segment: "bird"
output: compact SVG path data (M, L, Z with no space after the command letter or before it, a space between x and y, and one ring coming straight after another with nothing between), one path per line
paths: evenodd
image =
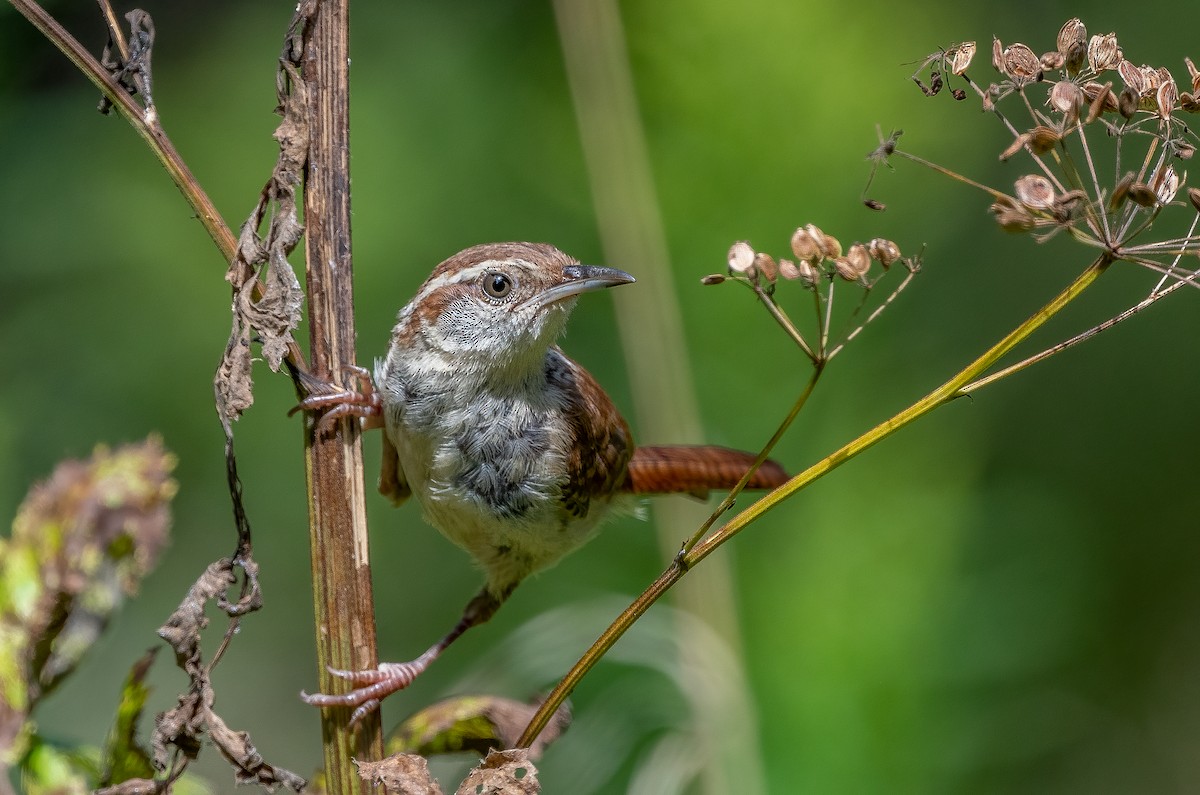
M300 694L310 705L352 707L351 725L379 706L382 698L408 686L465 631L488 620L525 577L551 566L594 537L605 518L642 495L684 493L704 498L711 489L731 489L753 466L755 454L706 445L636 446L626 421L594 377L556 345L580 295L635 282L632 275L612 267L584 265L548 243L487 243L462 250L439 264L397 316L385 358L377 360L373 374L357 366L350 367L354 388L343 388L309 375L303 382L309 393L294 410L322 412L314 427L319 434L333 427L339 417L357 417L363 429L384 429L379 490L396 505L415 497L426 521L470 555L485 574L485 582L452 630L416 659L360 671L330 669L330 673L349 682L353 689L341 694ZM772 489L788 479L781 465L768 459L749 477L748 489Z

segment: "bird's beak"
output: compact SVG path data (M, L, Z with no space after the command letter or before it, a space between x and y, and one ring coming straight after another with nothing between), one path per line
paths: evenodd
M545 290L533 298L532 302L540 308L583 293L624 284L636 282L633 276L619 269L599 266L572 265L563 268L563 281Z

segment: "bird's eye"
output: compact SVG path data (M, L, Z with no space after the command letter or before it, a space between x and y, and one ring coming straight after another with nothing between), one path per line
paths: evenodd
M513 283L512 279L503 273L495 272L486 274L483 278L482 285L483 290L487 296L496 299L502 299L508 296L513 287Z

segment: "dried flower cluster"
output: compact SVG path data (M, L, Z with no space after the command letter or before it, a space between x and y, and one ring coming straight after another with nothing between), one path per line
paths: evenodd
M756 251L745 241L735 242L728 252L728 272L730 276L757 282L772 290L778 279L801 282L804 287L814 289L822 282L838 277L849 282L856 282L865 287L873 286L874 281L869 278L872 263L877 262L885 272L898 261L911 270L916 270L916 260L902 259L899 247L891 240L876 237L867 243L855 242L844 250L840 241L813 224L795 229L791 239L791 248L796 260L782 258L777 261L771 255ZM702 279L704 284L717 284L728 278L720 273Z
M919 268L919 258L902 256L899 246L889 239L875 238L866 243L856 242L845 248L837 238L826 233L813 223L795 229L789 245L795 259L779 258L755 250L748 242L738 241L729 249L727 274L711 274L702 279L702 284L711 285L734 281L749 286L755 292L771 314L814 363L825 363L881 312L908 283ZM830 346L829 338L835 283L841 281L853 283L861 289L862 297L853 314L862 309L875 285L898 262L906 273L903 280L864 321L846 335L839 344ZM817 343L810 344L775 301L775 292L780 280L798 282L816 297L814 306L817 329Z
M960 78L979 96L984 108L1000 118L1014 138L1000 154L1002 161L1027 152L1037 170L1016 180L1012 192L994 191L991 211L1001 227L1012 232L1036 232L1041 240L1062 230L1117 259L1128 260L1164 274L1164 279L1193 280L1199 269L1180 266L1183 256L1195 256L1200 240L1195 235L1200 204L1200 190L1187 186L1182 164L1195 154L1198 138L1179 116L1200 111L1200 69L1187 57L1188 88L1182 92L1167 67L1135 64L1126 58L1115 33L1088 35L1084 22L1074 17L1059 29L1054 48L1039 55L1028 44L992 42L992 65L1002 77L983 88L966 74L977 48L974 42L958 44L927 59L921 69L933 66L925 82L914 74L913 78L928 97L938 94L949 79ZM1171 207L1181 208L1192 216L1186 232L1151 242L1141 242L1162 212ZM1000 104L1012 96L1029 118L1028 124L1016 124L1000 110ZM965 90L949 89L956 99L965 99ZM1101 153L1115 162L1100 166ZM1176 201L1182 188L1188 201Z

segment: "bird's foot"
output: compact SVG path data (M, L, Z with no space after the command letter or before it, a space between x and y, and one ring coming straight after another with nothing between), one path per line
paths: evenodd
M319 707L342 706L355 708L349 722L352 727L372 711L378 708L382 699L409 686L428 666L432 659L428 653L412 661L403 663L381 663L377 668L357 671L328 668L329 673L350 683L355 689L343 694L308 694L301 691L301 699L308 704Z
M362 430L383 426L383 407L381 398L375 390L370 373L367 369L357 365L348 365L342 369L350 374L354 388L344 388L338 385L307 374L301 374L301 382L309 394L288 412L288 417L299 411L310 411L325 410L317 423L316 429L318 434L327 433L341 417L359 417L362 421Z

